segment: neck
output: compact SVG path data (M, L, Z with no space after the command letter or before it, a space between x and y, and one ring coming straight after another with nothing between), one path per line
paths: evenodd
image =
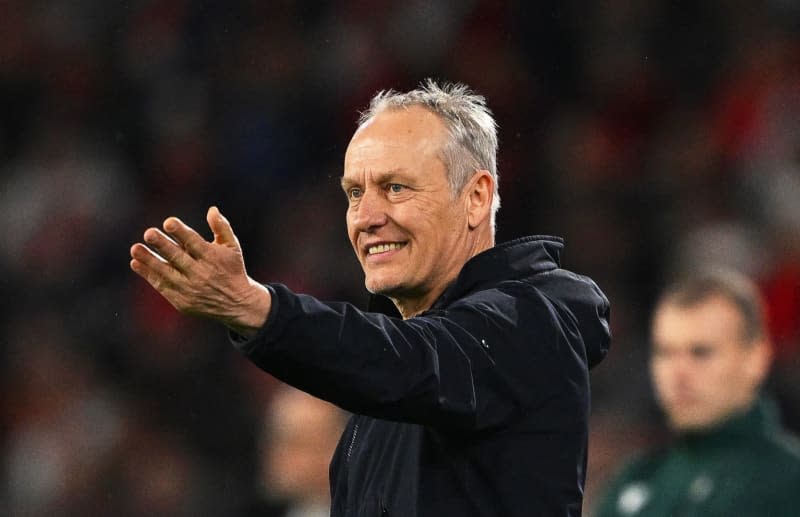
M424 296L412 298L390 298L397 308L404 320L416 316L429 309L433 304L441 295L454 279L454 278L448 282L444 283L436 289L428 291Z
M455 280L466 262L476 255L494 246L494 239L493 235L487 235L484 239L476 240L470 248L469 252L466 259L457 270L452 271L447 277L434 288L427 291L419 296L398 298L390 297L393 302L404 319L409 319L431 308L436 301L442 294Z

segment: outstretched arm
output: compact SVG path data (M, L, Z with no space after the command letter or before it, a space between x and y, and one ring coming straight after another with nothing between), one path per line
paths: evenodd
M137 243L132 246L130 267L182 313L204 316L221 322L245 337L253 336L265 322L271 308L271 297L268 290L247 275L240 245L228 221L213 205L207 212L207 221L214 235L214 242L208 242L194 230L175 217L168 217L163 224L164 232L154 227L144 231L144 243Z

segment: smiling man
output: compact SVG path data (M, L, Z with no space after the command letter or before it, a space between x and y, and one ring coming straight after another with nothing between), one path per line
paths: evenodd
M494 192L496 182L488 170L475 169L471 177L459 178L460 183L467 179L468 184L451 187L441 153L447 144L448 134L444 123L437 115L420 105L411 105L404 109L388 111L365 120L354 136L346 153L342 185L348 199L347 225L350 239L365 274L367 289L373 293L386 294L394 301L405 319L431 306L471 257L493 245L492 202L498 195Z
M365 312L345 303L325 303L276 283L258 284L246 274L241 249L228 221L213 206L206 217L215 237L210 243L173 216L164 222L164 232L151 227L131 250L131 267L181 311L211 317L233 328L235 345L258 366L286 382L354 413L331 463L332 516L467 516L580 515L586 462L589 391L588 369L604 357L609 343L608 300L591 280L559 268L562 241L554 237L525 237L500 245L494 245L495 215L499 206L496 125L483 99L462 85L440 86L430 80L413 92L379 92L363 116L346 152L342 185L348 202L347 223L349 238L365 275L365 287L375 295L372 310Z

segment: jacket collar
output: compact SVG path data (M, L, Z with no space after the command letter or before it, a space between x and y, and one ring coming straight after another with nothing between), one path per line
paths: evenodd
M679 439L689 451L703 450L715 445L723 446L732 442L738 443L745 439L752 439L757 436L763 436L774 434L780 427L777 405L768 397L760 396L750 408L741 413L732 416L715 427L704 431L684 433Z
M529 276L533 274L549 271L560 267L560 255L565 243L562 238L543 235L535 235L520 238L499 244L476 255L466 262L455 281L448 287L432 306L431 310L441 309L479 287L483 285ZM370 298L369 311L400 317L392 301L381 295L374 295Z

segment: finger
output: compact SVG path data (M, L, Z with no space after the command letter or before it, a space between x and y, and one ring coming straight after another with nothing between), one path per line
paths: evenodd
M184 277L180 272L170 265L166 260L144 245L140 243L136 243L131 248L130 253L132 258L131 267L135 272L144 278L160 292L162 292L162 287L168 285L179 285Z
M173 286L162 277L137 259L130 260L130 268L145 280L161 295L171 304L180 310L179 306L176 301L179 295Z
M236 237L228 220L224 217L216 206L209 207L207 214L207 221L214 235L214 241L215 243L229 246L238 247L239 245L237 237Z
M205 239L194 230L176 217L170 217L165 220L163 225L164 229L167 233L181 244L191 257L198 258L202 256L208 248L209 244Z
M187 253L181 245L167 235L155 228L150 228L144 234L144 239L148 247L154 251L178 270L185 273L191 269L194 263L194 259Z

